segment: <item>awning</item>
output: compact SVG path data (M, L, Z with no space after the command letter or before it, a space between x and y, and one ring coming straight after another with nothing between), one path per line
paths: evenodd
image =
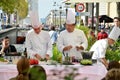
M99 19L100 24L102 22L108 23L113 22L113 19L110 17L106 15L101 15Z
M120 0L63 0L63 3L76 3L81 2L84 3L82 2L86 3L99 2L120 2Z

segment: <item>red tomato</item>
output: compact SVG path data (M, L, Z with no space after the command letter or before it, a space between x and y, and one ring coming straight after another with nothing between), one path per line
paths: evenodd
M38 64L38 60L34 60L34 64Z
M34 60L33 59L29 59L30 66L31 65L35 64L34 63Z
M38 60L34 59L29 59L30 65L38 64Z

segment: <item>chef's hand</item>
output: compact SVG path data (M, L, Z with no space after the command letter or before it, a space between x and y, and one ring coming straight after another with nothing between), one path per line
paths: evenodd
M66 51L71 49L73 47L70 45L65 47L64 47L63 51Z
M36 54L35 53L35 57L39 60L43 59L42 58L40 55Z
M82 46L76 46L77 51L82 50L84 50L84 47Z
M106 68L108 68L108 64L109 64L105 58L101 58L100 61L104 64Z
M50 57L47 53L45 56L46 61L47 60L51 59L50 58Z

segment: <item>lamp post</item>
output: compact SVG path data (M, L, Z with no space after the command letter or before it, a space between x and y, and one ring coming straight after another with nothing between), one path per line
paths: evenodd
M60 11L60 30L62 28L61 23L61 17L62 11L62 7L61 6L59 7Z
M57 17L56 19L57 15L57 11L56 9L54 13L55 15L55 27L56 25Z
M56 27L56 11L58 10L54 9L53 12L53 20L55 24L54 24ZM55 1L53 5L55 8L57 4L56 3Z

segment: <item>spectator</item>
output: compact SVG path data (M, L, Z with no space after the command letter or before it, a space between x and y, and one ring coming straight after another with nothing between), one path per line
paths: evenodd
M16 77L9 79L12 80L29 80L28 73L30 67L29 60L27 58L23 57L18 61L17 65L18 75Z
M2 46L0 48L0 52L2 55L13 54L17 54L17 50L16 50L15 46L10 44L10 40L9 37L6 36L2 41Z
M104 28L101 28L100 32L98 33L97 40L104 39L108 37L108 35L104 30Z
M111 61L108 65L107 71L108 69L108 71L112 69L120 69L120 63L117 61ZM105 76L104 78L101 80L105 80Z
M120 69L120 63L117 61L111 61L108 65L108 70L110 70L114 68L119 69Z
M30 69L29 76L29 80L46 80L47 79L46 76L46 72L42 66L34 66Z
M105 77L105 80L120 80L120 69L112 69L108 71Z

